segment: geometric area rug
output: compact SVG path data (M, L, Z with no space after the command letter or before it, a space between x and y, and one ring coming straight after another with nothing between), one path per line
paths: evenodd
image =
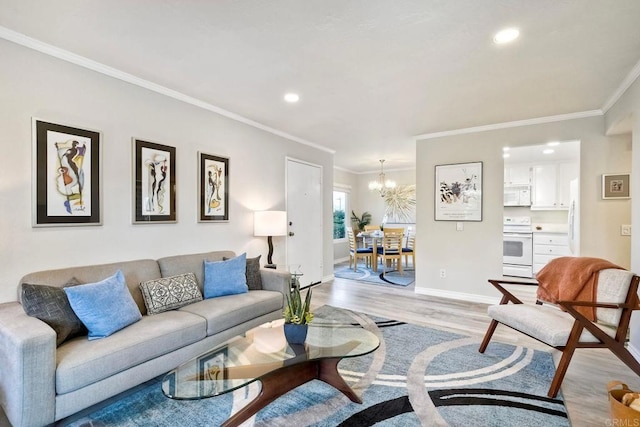
M479 340L455 333L390 320L323 305L315 313L317 318L361 325L380 337L380 347L370 355L342 360L338 368L342 376L363 400L363 404L353 403L340 392L320 381L315 380L301 386L271 403L243 425L248 426L516 426L570 426L561 393L554 400L545 396L555 371L551 353L491 341L484 355L478 352ZM218 426L234 412L248 403L259 391L259 382L225 395L202 400L178 401L166 398L161 391L159 380L118 399L106 406L67 425L75 426Z
M413 268L409 269L404 269L402 274L396 270L383 271L382 265L378 266L378 271L374 272L370 269L358 263L356 271L349 267L349 263L340 263L334 265L334 276L340 278L380 285L408 286L415 281L415 272Z

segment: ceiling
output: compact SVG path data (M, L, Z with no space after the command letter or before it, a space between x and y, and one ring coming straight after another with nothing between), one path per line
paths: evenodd
M0 29L15 32L116 69L200 101L233 116L291 138L335 151L335 165L354 172L378 171L378 159L386 159L386 170L409 168L415 165L415 136L513 121L606 109L625 80L637 69L640 53L640 0L249 0L56 0L0 0ZM513 44L498 46L491 41L495 32L511 25L520 28L521 36ZM292 90L301 96L297 104L284 103L283 94Z

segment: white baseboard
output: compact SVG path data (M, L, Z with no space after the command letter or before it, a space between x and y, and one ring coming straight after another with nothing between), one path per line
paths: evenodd
M348 262L349 261L349 257L342 257L344 258L334 259L334 265L340 263L344 262Z
M322 279L322 283L325 283L334 279L335 277L332 273L331 275L325 276Z
M446 291L438 289L427 288L419 287L415 287L415 293L419 294L466 301L478 303L490 304L491 305L497 304L501 301L499 297L490 297L482 295L464 293L458 292Z

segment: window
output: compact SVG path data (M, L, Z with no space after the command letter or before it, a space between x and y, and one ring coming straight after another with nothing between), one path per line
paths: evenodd
M348 192L342 189L338 189L333 191L333 236L334 240L342 239L346 239L346 224L347 218L346 213L348 210L347 206L348 200Z

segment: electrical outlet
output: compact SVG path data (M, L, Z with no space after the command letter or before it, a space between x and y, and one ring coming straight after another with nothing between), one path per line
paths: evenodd
M459 231L463 231L464 229L464 223L462 222L457 222L456 225L456 230Z
M623 236L631 236L631 225L621 225L621 229L620 234Z
M440 269L439 274L441 279L442 278L446 278L446 270L444 269Z

